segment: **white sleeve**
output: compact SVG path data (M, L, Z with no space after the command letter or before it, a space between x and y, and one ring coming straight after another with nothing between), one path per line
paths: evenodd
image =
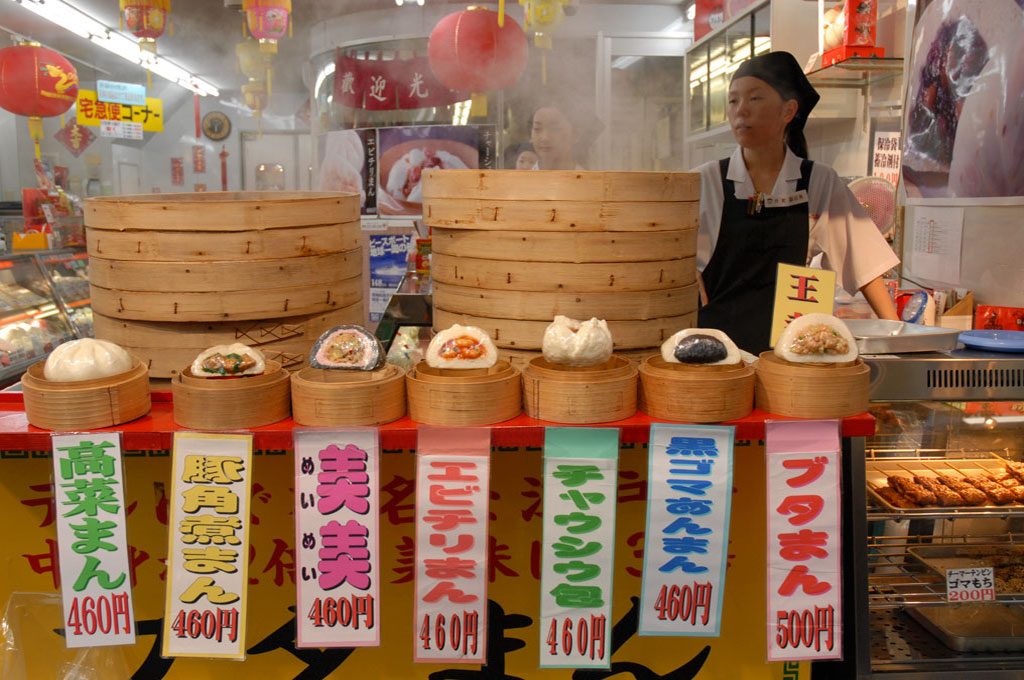
M702 272L710 260L719 236L724 199L724 193L720 170L719 161L712 161L696 167L693 171L701 174L699 218L699 225L697 239L696 262L696 269Z
M810 239L809 256L823 254L823 266L836 272L838 282L849 294L854 294L862 287L898 264L899 260L866 212L831 167L815 162L809 183Z

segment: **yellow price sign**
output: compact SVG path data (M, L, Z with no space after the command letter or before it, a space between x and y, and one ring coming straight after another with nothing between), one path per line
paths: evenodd
M141 124L144 132L163 132L163 111L162 100L157 98L146 98L145 106L99 101L96 91L84 90L80 89L78 92L76 121L79 125L100 126L102 120L120 121Z
M797 266L779 263L777 273L773 319L770 340L770 345L774 347L781 333L790 322L799 316L812 313L832 314L834 309L834 294L836 275L833 271Z

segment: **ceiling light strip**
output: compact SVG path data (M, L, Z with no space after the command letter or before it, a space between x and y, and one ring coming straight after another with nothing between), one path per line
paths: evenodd
M48 0L41 2L34 0L11 0L17 4L41 17L78 35L122 58L197 94L219 96L219 90L210 83L190 73L173 62L163 57L142 53L135 40L106 26L85 13L62 0Z

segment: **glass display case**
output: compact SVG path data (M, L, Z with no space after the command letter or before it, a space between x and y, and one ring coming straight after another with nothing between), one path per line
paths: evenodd
M6 255L0 259L0 381L7 382L17 378L31 364L43 358L59 344L75 338L77 334L42 263L43 258L33 254Z
M93 320L88 275L88 255L82 252L68 251L58 251L39 255L41 261L54 287L58 297L76 331L77 337L91 337L93 333Z

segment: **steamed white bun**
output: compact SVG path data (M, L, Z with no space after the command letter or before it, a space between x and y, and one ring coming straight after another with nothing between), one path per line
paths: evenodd
M44 377L48 380L58 382L66 382L90 380L116 375L130 371L132 367L132 359L124 349L112 342L90 338L83 338L62 343L49 355L44 366Z
M606 362L611 358L613 347L613 340L605 320L593 318L587 321L581 321L558 315L546 329L542 341L543 356L549 363L580 367L598 365Z

